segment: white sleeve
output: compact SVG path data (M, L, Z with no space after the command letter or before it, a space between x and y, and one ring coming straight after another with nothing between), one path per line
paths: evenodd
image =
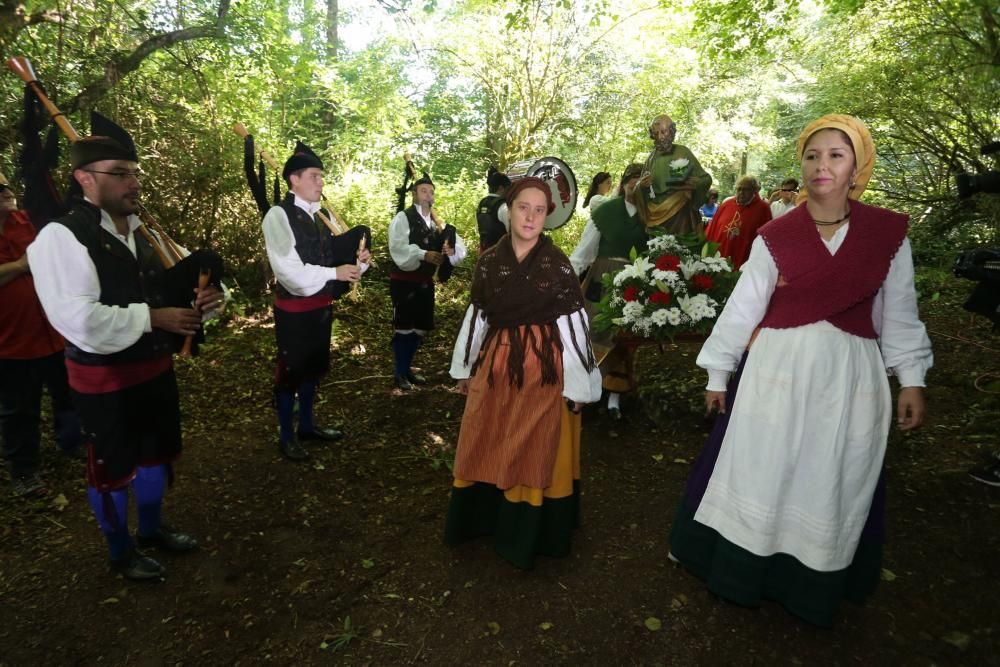
M588 371L576 348L593 358L590 339L587 332L587 314L582 308L576 312L560 317L557 321L563 349L562 357L563 363L563 396L576 403L585 404L600 401L602 389L602 380L600 372L596 365Z
M405 271L412 271L417 269L424 257L425 251L418 246L409 242L409 224L404 212L398 212L389 224L388 241L390 255L394 263L401 269Z
M741 268L741 274L736 285L714 327L711 334L699 353L696 362L699 367L708 370L709 380L706 389L712 391L725 391L729 376L736 369L754 330L763 318L778 280L778 269L761 236L753 241L749 258Z
M297 296L309 296L317 293L331 280L336 280L336 268L303 263L295 247L295 240L285 212L281 207L276 206L271 208L265 216L262 225L268 259L273 272L278 282L290 293Z
M453 267L456 266L464 260L467 254L467 249L465 244L461 237L456 233L455 254L448 257Z
M582 274L584 270L591 266L597 257L601 236L600 232L592 220L588 220L582 233L580 240L569 259L574 270L578 276Z
M919 318L914 280L914 270L909 240L905 239L892 261L885 281L875 300L873 307L873 323L880 336L880 346L885 365L897 377L901 387L925 386L925 374L933 366L933 355L929 338L924 325Z
M484 314L480 311L478 315L469 355L469 363L465 364L465 353L469 338L473 315L475 308L471 303L468 308L454 346L450 374L453 379L466 379L470 377L471 369L477 358L489 326Z
M509 233L510 225L509 208L506 202L503 202L500 206L497 212L497 216L499 221L504 225L505 228Z
M125 307L103 305L99 301L101 290L97 271L87 250L67 227L58 223L50 223L44 227L27 250L29 264L39 299L51 324L65 338L84 351L97 354L112 354L130 347L145 333L152 331L149 306L144 303L133 303Z

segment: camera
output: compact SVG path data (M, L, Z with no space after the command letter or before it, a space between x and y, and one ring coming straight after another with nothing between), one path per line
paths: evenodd
M1000 193L1000 171L992 170L974 174L966 173L960 173L955 176L959 199L965 199L979 192L988 193ZM981 147L980 154L984 156L1000 152L1000 141L995 141Z

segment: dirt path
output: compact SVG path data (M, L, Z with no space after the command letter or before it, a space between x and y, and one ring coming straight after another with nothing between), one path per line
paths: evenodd
M930 421L919 433L890 440L888 537L883 584L867 608L846 607L832 631L807 627L773 604L751 611L722 603L666 560L666 536L683 484L708 427L699 412L701 378L688 347L642 354L643 395L624 405L630 420L615 424L593 408L585 416L583 460L583 520L570 558L540 561L533 572L518 571L499 559L484 540L451 550L440 542L449 490L448 449L456 440L464 402L444 376L463 294L443 293L441 330L417 358L436 383L404 396L390 390L386 294L376 286L337 323L335 368L322 392L319 415L346 428L344 443L316 449L309 465L295 465L279 458L269 385L273 333L266 315L236 317L196 363L179 366L184 398L186 452L167 502L167 518L203 539L201 552L167 560L168 578L158 585L133 585L107 575L105 549L86 504L81 465L57 459L47 441L45 476L54 490L49 499L26 504L0 493L0 665L461 664L515 665L860 664L1000 664L1000 490L972 482L965 473L979 456L1000 445L1000 340L956 310L957 294L922 306L934 339L937 360L929 391ZM662 625L654 632L645 623L654 616Z

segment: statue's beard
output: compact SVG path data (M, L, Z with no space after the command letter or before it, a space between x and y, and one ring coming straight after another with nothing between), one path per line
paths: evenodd
M673 138L655 142L655 146L657 151L662 153L666 153L671 151L673 146Z

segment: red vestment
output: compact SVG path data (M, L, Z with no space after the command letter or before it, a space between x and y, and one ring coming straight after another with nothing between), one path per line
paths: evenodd
M725 200L718 208L706 230L706 235L709 240L720 244L719 251L722 255L731 259L734 270L738 270L748 258L753 240L757 237L757 229L771 220L770 208L756 193L750 203L745 206L738 204L735 197Z

